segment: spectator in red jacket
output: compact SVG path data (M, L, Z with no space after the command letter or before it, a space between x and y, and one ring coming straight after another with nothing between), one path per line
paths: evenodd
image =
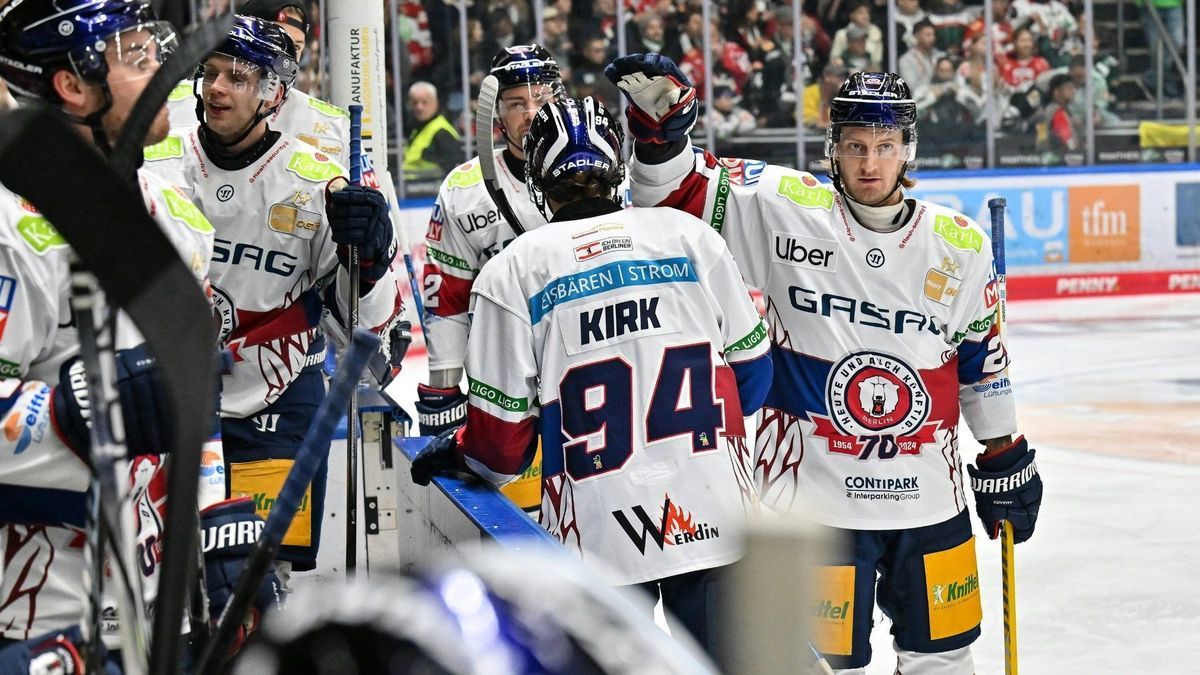
M1032 84L1039 74L1049 69L1049 63L1042 57L1034 53L1035 43L1032 33L1026 28L1019 28L1013 32L1013 47L1012 51L1001 64L1001 76L1011 89L1018 92L1027 90Z

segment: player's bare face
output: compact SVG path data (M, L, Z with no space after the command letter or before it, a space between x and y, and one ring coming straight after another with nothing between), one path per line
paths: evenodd
M841 137L834 149L834 156L844 188L850 197L861 204L876 205L887 197L885 205L898 203L904 197L899 189L893 192L904 164L907 150L900 130L850 126L841 129Z
M222 54L213 54L203 64L203 77L201 89L206 124L217 137L225 141L239 137L253 121L262 100L260 96L262 72L257 67Z
M522 147L524 137L528 130L535 115L542 105L554 98L551 86L539 84L510 87L499 94L498 110L508 138L510 150L520 158L524 158Z
M105 56L109 68L108 83L113 102L111 110L103 119L105 134L110 140L118 138L134 106L160 65L158 41L150 32L138 30L121 33L112 48L106 49ZM168 109L164 104L159 110L144 140L145 145L157 143L165 138L169 130Z

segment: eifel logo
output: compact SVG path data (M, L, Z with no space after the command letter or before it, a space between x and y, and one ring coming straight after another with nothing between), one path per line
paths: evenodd
M864 461L876 453L880 459L891 459L899 455L919 455L922 445L933 442L938 423L925 424L930 412L930 396L917 371L898 358L877 352L864 351L848 355L831 370L826 387L826 401L830 416L812 415L816 426L815 435L827 439L829 452L856 456Z
M634 524L623 510L616 510L611 513L642 555L645 555L648 541L652 542L662 551L666 546L685 545L720 537L718 528L707 523L696 523L692 514L671 501L669 494L665 494L660 518L652 518L641 505L634 505L631 510L638 521L638 525Z

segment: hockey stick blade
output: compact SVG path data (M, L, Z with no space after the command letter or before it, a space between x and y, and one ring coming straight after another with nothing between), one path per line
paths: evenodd
M194 672L204 675L214 675L220 672L226 654L262 580L275 559L283 539L295 516L305 492L315 476L326 448L370 355L379 349L380 338L364 328L354 332L325 398L314 415L307 432L254 549L219 620L217 628Z
M219 16L195 29L167 59L151 79L131 111L113 150L112 163L119 176L132 177L141 161L145 138L153 122L164 106L171 91L185 78L194 73L199 63L221 43L233 26L234 16L232 12Z
M70 244L84 265L95 275L109 303L124 310L142 333L163 375L175 432L168 472L168 489L173 505L167 512L164 532L193 533L198 531L196 505L201 447L210 431L216 372L213 356L217 336L209 305L197 281L155 221L146 212L142 196L128 180L118 176L102 156L65 122L56 110L25 108L0 117L0 182L36 206ZM178 672L183 659L181 627L187 590L193 587L195 536L177 536L164 538L149 672L166 675Z
M498 79L493 75L489 75L482 81L478 98L475 134L477 150L481 171L488 194L516 235L524 234L525 230L513 211L498 181L495 165L495 153L493 143L493 131L495 123L496 106L499 84Z

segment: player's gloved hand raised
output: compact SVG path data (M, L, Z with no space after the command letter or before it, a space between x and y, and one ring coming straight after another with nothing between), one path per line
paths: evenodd
M130 455L163 453L167 448L167 440L173 437L170 427L171 418L166 408L166 388L155 360L144 343L130 349L116 352L117 386L127 447ZM90 446L90 428L91 409L83 363L78 356L64 362L60 368L60 382L53 392L54 424L62 440L78 454L85 457Z
M669 143L684 139L696 123L698 112L695 87L669 57L655 53L629 55L618 58L606 67L605 74L625 95L631 104L626 110L630 130L637 141L647 143Z
M44 634L29 640L14 643L0 650L0 675L77 675L85 672L84 641L80 628L76 625L65 629ZM118 665L105 658L105 671L101 675L121 675ZM101 654L104 657L104 645L100 644Z
M447 388L437 388L418 383L418 401L414 404L418 414L419 432L421 436L438 436L447 431L458 428L466 422L468 397L457 387Z
M1029 448L1026 440L1022 435L1010 446L1001 452L986 456L981 454L976 457L976 466L967 466L975 496L977 513L991 539L995 539L999 534L1001 520L1008 520L1013 525L1014 543L1022 542L1032 537L1042 498L1043 485L1035 463L1035 450Z
M467 470L458 462L458 450L461 440L461 435L466 426L461 426L447 430L436 438L414 458L410 471L413 482L421 486L428 486L435 474L440 474Z
M396 245L387 200L378 190L363 186L347 186L335 191L327 191L326 212L330 224L332 239L337 246L337 253L342 266L349 267L349 246L357 246L359 250L360 277L368 288L385 275L396 253Z
M215 503L201 512L202 549L205 565L205 583L209 603L210 621L215 625L229 601L249 556L254 549L265 523L256 513L254 501L248 497ZM250 610L243 619L234 646L234 652L257 627L263 613L279 605L282 600L281 586L274 572L268 572L257 590Z

